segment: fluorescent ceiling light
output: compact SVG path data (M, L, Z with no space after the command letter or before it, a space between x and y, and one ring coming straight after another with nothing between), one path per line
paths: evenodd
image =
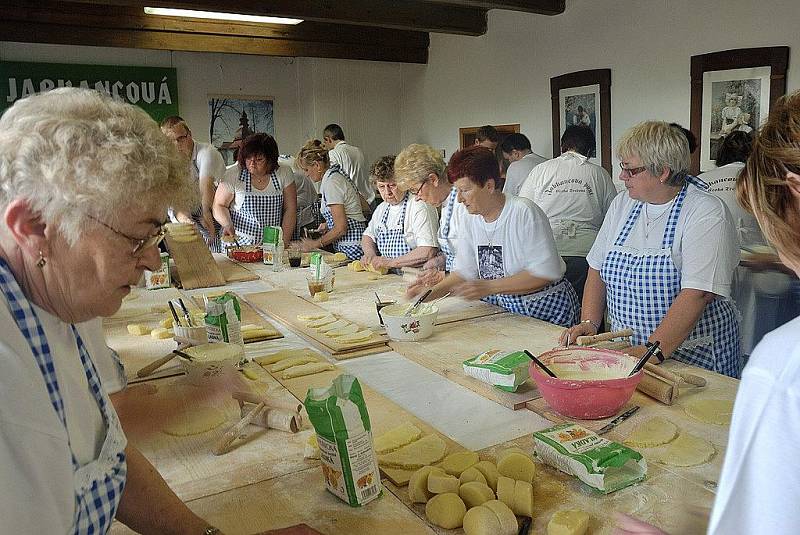
M209 19L226 20L261 23L295 25L304 21L301 19L296 19L266 16L258 16L242 14L218 12L168 8L144 7L144 13L152 15L172 16Z

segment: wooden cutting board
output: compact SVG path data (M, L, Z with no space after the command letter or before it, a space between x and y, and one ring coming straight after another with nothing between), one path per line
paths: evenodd
M236 282L242 282L256 280L260 279L259 275L248 269L248 264L244 264L233 260L220 253L212 255L224 278L227 283Z
M204 241L200 238L189 241L180 241L168 233L165 238L171 256L175 263L182 287L186 289L221 286L227 282Z
M371 339L361 342L346 345L337 342L335 338L328 337L317 331L307 327L306 323L297 319L298 314L331 314L328 311L285 290L272 291L246 294L242 297L255 307L288 326L321 349L330 353L336 360L342 360L359 356L383 352L388 350L386 343L389 339L384 335L375 333Z

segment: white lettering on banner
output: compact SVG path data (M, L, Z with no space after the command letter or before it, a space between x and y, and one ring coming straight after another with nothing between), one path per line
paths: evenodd
M139 86L134 82L132 82L126 85L126 96L129 103L135 104L139 101L140 97L140 93Z
M120 95L120 91L123 89L124 85L122 82L118 81L112 85L112 94L114 98L120 100L124 100L124 96Z
M35 94L35 89L32 81L30 78L26 78L23 82L22 90L20 98L24 98Z
M155 82L142 82L141 93L142 100L149 104L155 100Z
M95 90L104 92L108 94L110 94L111 93L110 88L110 83L109 81L101 82L103 81L99 81L95 83Z
M166 103L171 104L172 102L168 86L166 82L167 78L163 77L159 89L158 104Z
M84 80L82 80L79 85L80 88L89 89L90 87L88 81Z
M61 88L62 87L72 87L72 81L70 80L65 80L59 79L57 83L57 87Z
M88 80L81 80L78 84L78 88L91 89L111 95L116 99L135 104L141 100L150 105L157 100L157 104L172 104L172 99L166 76L159 83L158 94L156 98L156 82L151 81L133 82L126 83L119 81L95 81L92 86ZM62 87L74 87L71 79L41 79L38 83L38 92L31 78L22 79L21 87L16 77L8 77L8 93L6 99L7 103L14 103L16 100Z
M12 103L17 99L17 95L16 78L8 78L8 91L7 102Z
M42 93L49 91L55 88L55 84L52 80L48 79L44 79L40 81L40 85L39 90Z

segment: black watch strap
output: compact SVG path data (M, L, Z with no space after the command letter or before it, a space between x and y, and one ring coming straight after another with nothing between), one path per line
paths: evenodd
M663 363L665 360L665 356L663 352L660 347L656 347L656 348L653 353L653 355L657 358L659 363ZM645 343L645 347L650 348L653 344L654 346L653 342L649 341Z

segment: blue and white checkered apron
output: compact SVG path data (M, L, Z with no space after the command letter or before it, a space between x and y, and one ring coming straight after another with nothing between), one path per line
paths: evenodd
M441 222L438 234L438 241L440 249L446 258L445 270L449 272L453 270L456 252L451 243L450 231L457 195L457 188L453 187L444 205L441 216Z
M231 219L237 234L243 238L240 243L248 245L261 245L263 241L263 229L268 226L280 226L283 218L283 194L275 171L270 173L270 180L277 193L266 195L253 192L251 177L246 168L240 172L239 180L243 182L245 187L240 211L230 209Z
M663 319L681 289L681 274L674 264L671 254L679 217L689 185L703 189L708 189L704 182L690 176L675 200L667 222L660 250L654 253L643 253L623 246L642 211L643 203L639 202L632 209L625 224L602 265L600 274L606 286L612 331L630 328L635 331L631 342L636 345L644 344ZM677 360L733 377L739 377L739 326L738 313L733 303L727 299L717 298L706 306L694 329L683 343L672 355Z
M535 292L523 295L497 294L489 295L481 300L501 307L511 312L543 320L560 326L569 327L577 323L580 316L580 304L572 285L564 278L549 284Z
M393 228L388 228L389 204L387 205L380 223L376 228L375 232L376 243L379 254L384 257L391 258L396 258L411 252L405 237L405 220L407 216L407 210L409 199L409 195L407 192L403 201L402 210L398 224Z
M363 255L363 251L361 247L361 241L363 233L366 229L366 222L347 217L347 231L340 239L333 243L334 249L339 252L343 252L351 260L359 260ZM334 228L334 219L323 194L321 202L321 214L325 220L329 231ZM346 175L342 173L340 167L334 164L326 170L322 180L331 179L333 174L337 173L346 179L357 195L359 194L353 183Z
M90 390L97 403L106 426L106 435L98 458L80 467L73 453L71 460L74 474L75 508L73 523L70 533L77 535L103 534L109 530L117 509L126 481L127 468L124 450L127 442L118 419L102 386L94 365L76 328L71 325ZM66 431L66 420L63 400L61 396L50 348L42 326L35 311L23 293L5 261L0 258L0 288L18 328L28 343L39 368L52 405Z

